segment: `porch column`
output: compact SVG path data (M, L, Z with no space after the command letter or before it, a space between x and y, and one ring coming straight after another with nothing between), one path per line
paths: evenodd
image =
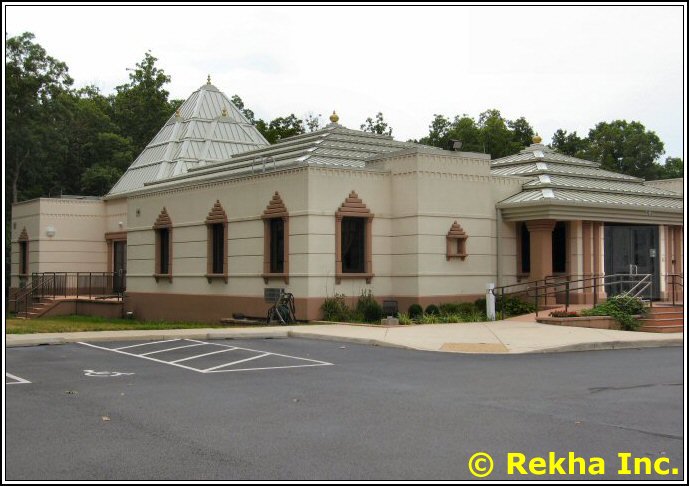
M533 220L526 222L530 237L530 280L541 280L548 276L552 275L552 233L556 223L556 220Z

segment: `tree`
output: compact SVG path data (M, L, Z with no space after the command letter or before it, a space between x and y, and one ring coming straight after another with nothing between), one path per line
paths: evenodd
M231 97L231 101L240 111L244 116L250 123L254 124L256 123L255 116L253 111L245 107L243 100L236 94Z
M658 177L660 170L660 166L656 161L664 152L664 144L653 131L648 131L641 122L621 120L614 120L610 122L599 122L588 134L589 146L585 151L585 158L601 163L601 167L609 170L647 179L654 179Z
M359 127L363 131L381 135L385 135L392 136L392 128L384 120L382 112L378 112L375 117L375 121L370 117L367 118L364 124Z
M558 129L553 135L550 147L560 153L576 157L580 157L585 153L589 146L588 139L579 137L576 131L568 134L566 130Z
M145 53L144 59L136 65L135 69L130 69L130 83L116 87L117 92L113 100L113 119L119 128L122 134L131 137L136 154L141 152L174 112L174 108L168 100L169 92L163 88L171 79L164 71L156 66L158 59L149 52Z
M10 197L12 202L18 202L22 191L19 182L27 172L39 170L47 155L43 142L50 138L52 125L46 105L61 93L69 90L73 82L69 75L66 64L48 55L44 48L34 42L34 34L26 32L18 36L6 39L6 68L5 101L6 131L5 160L7 164L7 174L10 185L5 197Z
M526 146L531 144L534 130L525 118L521 117L514 121L506 120L497 109L489 109L480 114L478 120L466 114L455 116L452 121L443 115L435 114L429 128L429 134L418 141L420 143L448 149L451 140L457 140L462 142L461 150L466 151L492 154L492 158L496 158L517 153Z
M513 142L517 143L523 148L527 147L532 144L535 133L532 127L524 117L521 117L513 121L507 121L507 126L512 132L512 136Z
M315 115L311 112L307 113L303 122L305 132L312 132L316 131L320 129L320 117L323 115Z
M268 123L262 120L258 120L255 125L269 143L273 144L285 138L305 133L303 121L295 116L293 113L285 117L278 117L272 120Z
M684 168L683 159L678 157L667 157L664 164L661 168L659 176L659 179L663 179L680 178L684 177Z
M80 179L81 187L81 192L93 195L104 195L110 190L119 179L123 172L115 167L100 164L96 164L84 171Z

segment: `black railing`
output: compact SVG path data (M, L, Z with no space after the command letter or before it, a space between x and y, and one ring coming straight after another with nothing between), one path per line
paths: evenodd
M598 302L598 295L600 290L605 290L607 296L618 295L628 295L640 298L649 288L651 297L653 293L653 274L613 274L609 275L597 274L588 275L564 275L550 276L540 280L525 282L495 288L491 290L498 300L502 319L505 318L504 302L506 297L516 297L528 301L533 300L537 317L540 306L547 304L548 300L564 300L565 312L569 309L572 293L580 294L584 290L592 290L594 307ZM651 306L653 299L648 299Z
M46 299L69 298L98 299L113 299L122 300L126 287L126 272L45 272L43 273L33 273L26 287L18 291L14 298L9 301L14 303L14 309L17 315L28 317L29 311L35 303Z
M683 294L683 274L667 274L666 277L666 289L670 289L672 305L675 306L676 302L677 290L680 289ZM683 301L681 303L683 306Z

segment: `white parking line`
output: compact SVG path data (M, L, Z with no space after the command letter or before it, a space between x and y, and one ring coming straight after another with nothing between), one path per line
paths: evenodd
M221 350L194 356L188 357L173 361L170 363L176 363L184 361L191 360L210 355L227 352L230 351L237 349L236 347L229 347L231 348L223 349Z
M208 368L203 370L203 372L208 372L221 368L249 361L267 356L268 356L272 353L264 353L259 355L258 355L244 359L229 363L219 365L214 367Z
M181 346L160 350L153 351L147 353L139 354L139 356L145 356L158 353L166 352L174 350L192 347L201 346L205 344L192 344L190 345Z
M16 381L12 382L9 382L5 381L6 386L7 385L14 384L31 384L31 382L29 381L14 375L7 372L5 373L7 378L9 378Z
M99 349L113 352L129 356L136 357L160 363L167 364L178 367L198 372L199 370L195 368L182 365L146 356L142 356L137 354L129 353L115 349L98 346L89 343L81 342L77 342L80 344L91 347Z
M213 343L191 339L171 339L171 340L143 343L117 348L107 348L84 342L77 343L87 346L108 351L170 365L201 373L217 373L235 371L247 371L290 368L321 366L328 366L333 364L328 362L253 349L239 347L218 343ZM244 359L231 361L207 368L199 368L183 365L179 363L198 359L207 356L228 352L234 350L239 350L257 354ZM186 348L198 347L213 346L224 348L219 350L186 357L171 361L154 358L148 355ZM278 366L224 369L248 362L272 356L280 357L305 362L305 364ZM122 350L150 344L158 344L167 342L179 344L183 342L194 343L181 346L175 346L140 354Z
M112 349L113 351L127 349L135 347L144 346L154 344L169 342L180 341L180 337L175 339L166 340L160 341L156 341L143 343Z

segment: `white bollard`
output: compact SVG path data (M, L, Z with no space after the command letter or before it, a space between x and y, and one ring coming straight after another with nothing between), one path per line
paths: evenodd
M495 287L495 283L487 283L486 286L486 314L489 321L496 321L495 302L495 295L493 294L493 290Z

